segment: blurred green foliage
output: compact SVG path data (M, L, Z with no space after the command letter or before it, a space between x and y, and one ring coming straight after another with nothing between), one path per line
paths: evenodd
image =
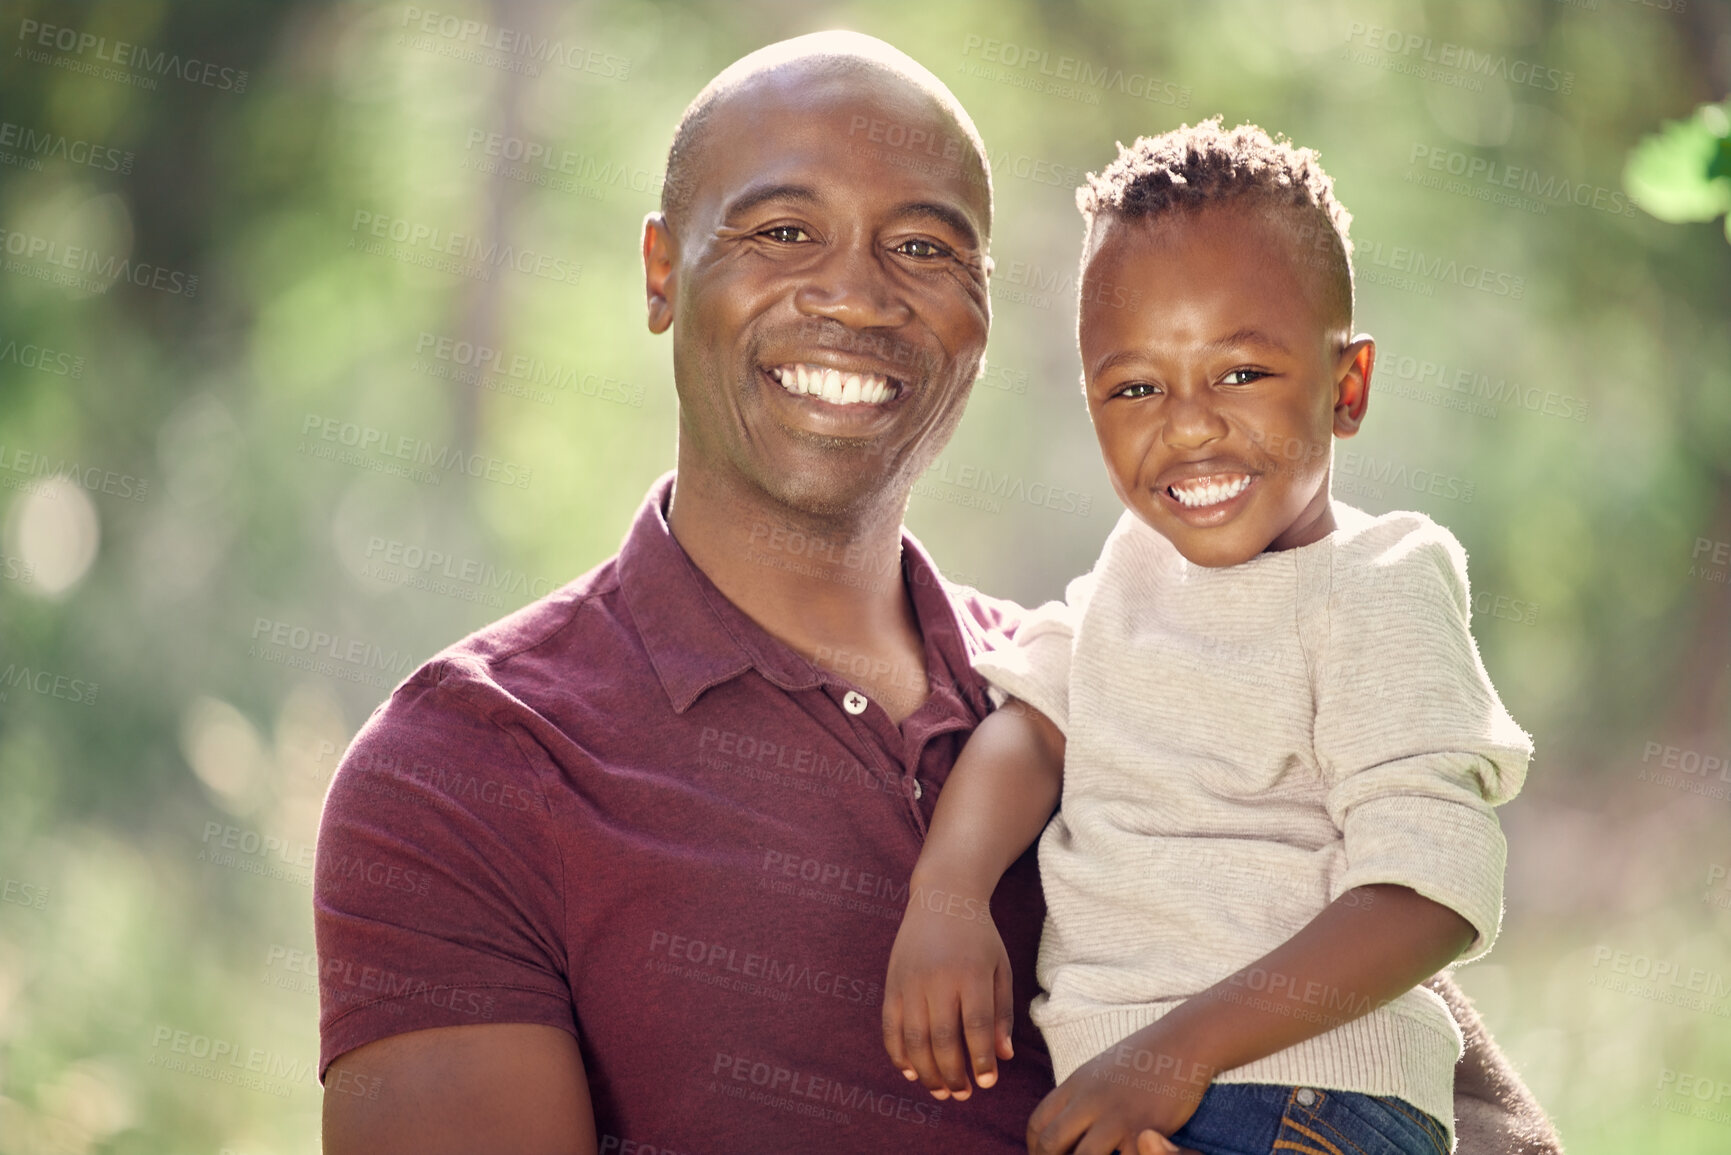
M1731 213L1731 120L1725 104L1701 105L1689 119L1667 123L1660 132L1643 138L1631 153L1625 172L1625 185L1638 205L1659 219L1674 222L1710 221L1722 214ZM1731 241L1731 215L1726 218L1727 239Z
M675 418L666 344L643 330L637 241L678 111L718 68L766 41L835 25L884 36L950 82L989 142L996 181L994 328L988 368L944 462L917 486L908 521L950 573L990 591L1036 602L1089 565L1117 513L1076 389L1073 185L1111 158L1111 144L1218 112L1318 147L1356 221L1359 323L1382 349L1365 433L1337 451L1337 494L1367 509L1421 508L1452 528L1471 552L1478 643L1497 685L1540 749L1526 793L1509 807L1508 917L1497 952L1462 978L1578 1153L1725 1151L1731 1131L1664 1073L1731 1081L1725 827L1731 801L1703 761L1731 753L1731 326L1731 254L1702 219L1724 209L1722 175L1679 195L1669 175L1706 159L1707 110L1642 146L1642 136L1725 92L1726 29L1714 6L1607 0L1398 0L746 3L443 4L6 0L0 28L12 46L0 78L0 842L0 1152L287 1153L313 1149L319 1108L307 866L324 785L348 737L414 662L611 554L649 481L671 465ZM532 60L446 30L445 16L561 43L557 59ZM1679 985L1638 986L1639 961L1673 966ZM242 1062L175 1067L221 1044Z

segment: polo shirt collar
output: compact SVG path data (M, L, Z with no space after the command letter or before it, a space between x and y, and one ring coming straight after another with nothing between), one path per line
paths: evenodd
M773 684L787 691L810 690L836 679L770 635L728 599L691 560L672 534L665 516L675 476L671 472L654 482L629 531L619 554L620 587L653 666L676 713L683 713L704 691L754 669ZM936 651L952 671L968 671L968 648L940 574L922 546L904 528L902 540L904 574L929 656Z

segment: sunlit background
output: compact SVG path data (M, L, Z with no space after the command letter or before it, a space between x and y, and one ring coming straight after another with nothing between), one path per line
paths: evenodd
M1074 186L1122 141L1220 112L1318 148L1356 222L1359 322L1382 346L1366 431L1336 452L1336 496L1373 511L1419 508L1453 529L1471 554L1476 636L1502 697L1539 745L1526 792L1502 812L1510 844L1505 932L1493 955L1460 977L1577 1154L1731 1150L1731 251L1721 219L1731 175L1722 101L1731 87L1731 9L1718 0L1090 1L583 3L5 3L0 8L0 1153L285 1153L315 1150L320 1103L309 878L321 796L344 745L393 684L445 644L589 569L614 551L647 485L673 462L669 343L645 331L637 244L677 113L719 67L772 39L837 25L884 36L952 85L989 142L998 198L990 362L954 443L918 487L907 519L949 573L988 591L1037 602L1089 565L1117 513L1076 388ZM1630 155L1670 120L1678 125L1627 178Z

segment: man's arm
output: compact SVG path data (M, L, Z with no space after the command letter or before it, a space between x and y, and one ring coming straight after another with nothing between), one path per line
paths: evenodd
M598 1148L585 1070L576 1040L565 1030L537 1024L488 1024L428 1029L392 1036L350 1051L334 1061L326 1074L323 1107L323 1151L332 1155L594 1155Z
M1444 972L1425 984L1443 998L1464 1035L1465 1050L1456 1067L1455 1092L1457 1155L1562 1155L1563 1144L1546 1114L1492 1038L1474 1007L1450 974Z
M441 659L419 669L365 725L339 765L326 797L316 852L313 909L320 978L325 1150L343 1155L498 1152L502 1155L594 1155L596 1139L567 972L583 960L565 940L563 859L541 786L545 754L494 719L503 692L475 662ZM490 802L475 786L480 769L498 792ZM362 983L382 973L389 983Z

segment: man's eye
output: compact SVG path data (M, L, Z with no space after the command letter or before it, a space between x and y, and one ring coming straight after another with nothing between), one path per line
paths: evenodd
M948 250L932 241L921 239L915 239L907 241L896 247L895 251L914 258L927 259L948 256Z
M1265 372L1252 369L1236 369L1226 374L1222 379L1222 383L1230 385L1243 385L1248 384L1270 375Z
M810 240L810 236L801 227L788 225L774 227L761 231L759 235L780 243L797 243Z

